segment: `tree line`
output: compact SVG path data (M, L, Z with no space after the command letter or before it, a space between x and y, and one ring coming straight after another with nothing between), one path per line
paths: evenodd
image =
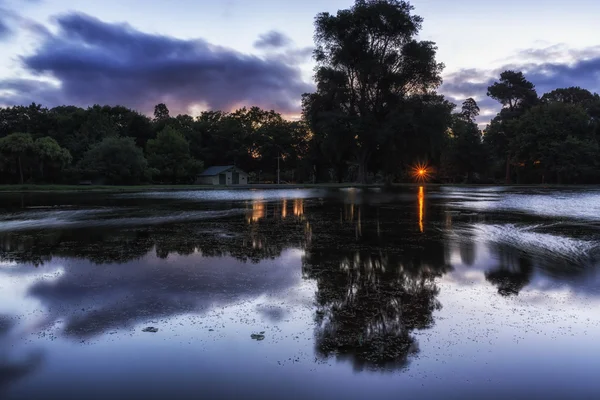
M279 161L283 180L291 182L400 182L413 180L412 171L416 165L426 166L428 179L441 182L598 183L600 96L580 87L560 88L540 96L521 71L504 71L486 94L500 103L502 109L484 130L475 123L480 111L476 101L469 97L459 108L437 92L442 82L443 63L436 61L436 43L417 39L423 22L408 2L400 0L356 0L352 7L333 14L321 13L315 17L315 92L302 95L302 119L290 122L277 112L254 107L232 111L206 111L195 117L183 114L173 117L165 104L157 104L153 119L123 106L95 106L85 109L73 106L64 106L47 109L38 104L0 108L0 183L72 183L88 181L112 184L167 183L192 183L203 168L216 165L235 165L249 172L251 181L272 182Z
M243 169L257 174L262 170L267 179L275 173L274 168L279 156L281 168L289 175L296 174L296 179L307 179L302 174L307 174L308 167L302 165L308 151L310 133L303 122L287 121L278 113L257 108L243 108L233 112L207 111L196 117L183 114L171 117L166 104L157 104L153 119L123 106L95 106L85 109L73 106L62 106L49 109L37 104L0 108L0 183L78 183L84 181L109 184L127 184L154 183L177 184L193 183L205 166L220 165L236 165Z

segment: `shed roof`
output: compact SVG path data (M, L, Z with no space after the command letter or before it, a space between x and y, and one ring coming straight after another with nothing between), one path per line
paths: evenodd
M201 173L200 176L214 176L227 171L231 169L235 169L239 171L239 172L246 173L233 165L228 165L230 166L213 166L208 168Z

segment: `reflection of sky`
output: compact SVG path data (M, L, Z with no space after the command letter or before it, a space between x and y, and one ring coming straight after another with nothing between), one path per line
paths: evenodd
M509 192L493 193L476 190L466 191L459 189L457 190L446 190L443 195L448 198L453 198L458 200L452 204L456 207L482 212L499 212L506 211L519 212L547 217L564 218L570 218L582 220L590 220L596 222L600 220L600 191L596 190L546 190L534 189L522 190L516 193Z
M534 270L530 281L523 292L535 292L541 297L557 292L560 296L567 295L574 299L587 298L587 296L595 296L590 301L600 301L600 261L596 255L587 257L589 250L598 248L598 243L554 235L540 234L529 241L520 235L520 229L516 229L511 235L506 232L511 226L505 226L501 235L493 235L498 226L491 226L492 229L479 229L481 225L475 224L473 229L449 232L446 241L448 252L448 260L454 268L453 272L444 276L444 281L465 286L480 286L495 290L485 279L485 272L502 267L499 251L508 251L510 255L523 254L533 262ZM473 259L467 265L461 252L461 246L470 245ZM549 265L558 267L549 270ZM467 232L474 236L466 236ZM532 248L527 252L527 246Z
M262 203L259 198L247 199L249 221L240 215L240 225L252 230L268 222L283 221L303 230L307 225L317 243L324 234L339 248L322 250L339 256L339 267L359 250L386 258L386 252L408 253L423 241L444 240L445 261L454 268L437 280L441 310L435 311L433 328L410 332L417 338L419 353L402 372L355 373L350 363L331 358L316 361L314 348L316 280L301 278L303 263L314 243L308 241L302 251L289 244L279 257L253 264L226 257L203 257L200 251L186 256L171 253L166 260L156 259L154 248L142 259L121 264L95 265L85 260L56 258L40 267L7 262L0 264L0 314L16 316L17 325L12 332L24 346L37 346L44 349L43 373L32 373L11 386L16 397L44 399L34 388L68 388L73 398L128 398L181 397L174 389L197 399L199 393L208 398L280 398L283 392L286 398L398 398L398 392L415 399L509 398L513 399L546 398L585 398L600 386L596 378L600 363L596 342L600 329L596 311L600 305L600 275L593 265L579 270L574 263L549 265L556 253L580 255L589 239L574 238L565 233L540 232L513 223L513 218L484 225L479 218L467 219L444 211L444 196L429 187L424 194L423 213L426 218L420 218L419 193L416 187L412 192L386 195L373 201L391 208L375 213L369 204L372 194L356 191L345 200L335 196L336 205L329 214L320 214L317 202L291 196ZM503 297L485 275L503 265L502 251L510 256L526 254L533 262L531 277L517 295ZM151 325L160 328L157 334L141 333L141 328ZM282 231L263 231L266 244ZM265 331L265 341L252 341L250 334ZM377 233L377 241L365 242L367 236ZM393 233L393 246L386 242ZM223 232L230 233L224 221Z
M77 337L89 337L117 328L128 328L143 320L169 317L180 314L205 312L213 307L256 297L266 293L280 292L298 283L300 253L288 250L281 257L282 264L270 261L249 265L230 258L204 258L198 254L185 257L171 254L167 260L161 260L149 255L139 260L120 265L111 264L99 267L85 261L65 261L63 270L56 279L30 279L20 276L21 290L27 287L27 295L40 302L45 311L39 323L52 324L60 320L64 321L66 334ZM53 270L58 259L43 269ZM16 294L18 298L28 297L23 292Z

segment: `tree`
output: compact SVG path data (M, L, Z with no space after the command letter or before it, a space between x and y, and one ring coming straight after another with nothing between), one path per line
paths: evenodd
M80 169L83 171L84 176L94 179L99 179L108 184L137 184L146 181L149 177L148 164L141 149L136 146L133 138L109 137L104 139L87 151L79 164Z
M62 144L71 152L75 162L78 162L90 148L101 141L105 138L118 135L118 127L111 117L102 106L95 105L84 111L82 124L78 127L69 136L66 143Z
M474 122L476 118L479 114L480 113L480 109L478 105L474 99L472 98L467 98L463 103L461 113L465 120L472 121Z
M56 172L64 169L72 163L72 157L70 153L67 149L63 148L51 137L44 137L36 140L33 145L33 149L40 172L41 178L44 181L48 176L48 172ZM57 176L55 176L50 179L56 180Z
M552 91L543 95L541 99L541 103L549 103L558 102L572 104L577 104L584 105L590 102L598 101L599 97L597 94L593 94L589 91L585 89L578 87L570 87L568 88L560 88Z
M182 181L187 182L195 178L202 167L202 163L192 158L190 154L189 145L184 136L178 131L171 127L167 127L157 134L157 138L148 141L147 150L149 165L159 171L158 177L161 181L168 182L175 184Z
M336 180L342 183L347 173L349 164L353 156L356 152L353 130L352 118L348 114L341 110L337 109L339 105L334 102L337 100L320 95L317 92L312 94L307 94L303 96L303 119L315 134L313 140L319 152L318 157L322 157L326 159L329 165L333 168ZM320 160L315 160L316 164Z
M491 123L486 132L485 137L494 153L499 157L503 157L506 161L505 168L505 177L506 183L510 183L510 172L511 160L514 156L510 153L512 148L511 144L514 138L514 123L523 113L536 104L538 100L534 85L526 79L522 72L508 70L501 73L499 82L496 82L488 88L487 95L492 98L500 102L504 107L498 115Z
M28 106L16 106L4 108L0 108L0 138L16 132L27 132L34 138L47 134L47 132L52 126L52 119L47 108L42 107L40 104L33 103Z
M596 171L598 155L598 145L594 137L589 118L584 108L579 105L558 102L538 105L530 110L521 117L516 126L516 134L512 146L511 152L514 156L513 163L528 171L536 171L541 177L540 181L554 181L561 184L565 179L571 182L584 180L588 176Z
M473 173L481 169L483 162L484 151L481 139L482 135L477 125L472 118L472 112L465 113L465 108L478 108L476 102L467 100L463 105L461 113L454 114L451 128L449 132L444 152L442 167L447 177L454 179L457 176L463 176L466 182L471 182Z
M34 143L31 135L27 133L14 133L0 139L0 153L7 161L4 168L10 170L12 166L16 166L16 170L18 171L19 181L22 185L24 182L24 165L26 160L31 157L34 146Z
M164 103L160 103L155 106L154 113L154 117L155 121L161 121L166 120L170 118L169 111L167 107Z
M345 135L353 145L354 159L359 168L358 181L366 182L369 164L388 137L400 134L401 130L390 129L390 120L394 111L400 108L408 96L428 93L440 85L443 65L435 61L436 46L431 42L415 40L421 26L423 18L411 14L413 8L408 2L397 0L356 0L352 8L338 11L336 16L326 12L317 15L315 22L315 51L317 91L304 103L312 106L311 114L318 114L311 119L343 118L348 126ZM314 132L324 137L330 134L323 131ZM334 126L331 122L322 126Z
M134 138L137 146L143 149L146 147L147 141L154 137L154 133L150 119L144 115L140 114L136 112L131 112L128 116L126 122L126 128L124 134L126 136Z
M435 93L409 96L398 109L391 113L388 126L387 139L382 143L378 166L382 168L389 180L390 176L401 171L403 175L415 165L429 164L432 168L438 165L445 141L446 132L452 123L452 112L456 105L449 102L442 96ZM400 131L404 134L394 134Z
M527 80L522 72L508 70L501 73L499 82L492 84L488 89L487 95L501 103L503 107L507 107L511 112L519 109L526 109L534 105L537 101L537 94L535 90L535 85Z

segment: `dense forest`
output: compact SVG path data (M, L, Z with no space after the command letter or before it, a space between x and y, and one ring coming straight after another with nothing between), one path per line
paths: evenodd
M276 112L253 107L232 111L206 111L197 116L183 115L171 116L166 104L157 104L152 118L123 106L96 105L86 109L75 106L44 107L38 104L0 108L0 183L79 183L130 184L153 183L175 184L192 183L204 168L216 165L236 165L249 173L251 182L273 182L279 164L284 182L327 182L390 183L414 180L413 171L416 165L426 166L426 176L430 181L460 183L585 183L600 182L598 163L600 159L600 95L578 87L560 88L541 95L520 71L504 71L488 89L487 95L498 101L502 109L482 132L476 121L480 108L471 97L461 105L452 104L439 93L444 65L436 60L435 43L417 40L423 21L408 2L397 0L356 0L354 6L337 14L321 13L315 17L315 92L302 95L302 119L291 122Z

